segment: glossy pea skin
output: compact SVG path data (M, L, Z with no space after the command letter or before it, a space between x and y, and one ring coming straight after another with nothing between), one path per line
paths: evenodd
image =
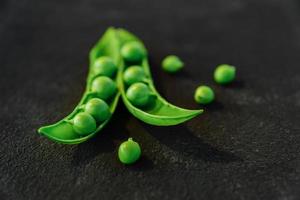
M118 153L119 160L124 164L131 164L135 162L140 158L141 154L141 149L138 143L132 140L134 139L130 138L128 140L124 142L119 146Z
M217 83L222 84L227 84L231 82L235 79L236 69L235 67L227 64L223 64L218 66L217 67L214 72L214 79Z
M76 133L82 136L85 136L95 131L96 129L96 122L94 118L89 114L84 112L81 112L76 115L73 120L73 128Z
M132 62L137 62L142 60L146 54L144 47L138 42L134 41L130 42L127 42L121 49L121 54L123 58L127 61Z
M105 101L112 97L116 92L117 91L117 87L114 81L108 77L104 76L100 76L100 77L95 78L92 83L91 90L91 91L96 93L98 97Z
M200 104L207 104L211 103L214 99L215 95L214 96L214 92L210 87L203 85L204 86L199 86L196 90L194 96L195 101Z
M97 75L101 75L105 76L112 77L114 76L117 70L117 68L114 62L110 57L104 56L95 60L94 64L93 65L93 69L95 74Z
M124 82L128 85L132 85L134 83L141 82L146 79L146 76L142 67L140 66L129 66L125 71L123 77Z
M85 106L85 112L91 115L96 121L97 122L102 122L106 120L110 117L111 113L110 112L109 107L106 102L100 99L96 98L93 98L89 100Z
M149 88L146 84L142 83L134 83L128 88L126 92L126 96L131 103L135 106L138 107L142 107L146 106L149 102L150 96L151 96L151 92Z
M174 73L177 72L183 68L184 64L179 57L178 57L174 55L170 55L165 58L164 59L162 62L162 66L163 70L170 73Z

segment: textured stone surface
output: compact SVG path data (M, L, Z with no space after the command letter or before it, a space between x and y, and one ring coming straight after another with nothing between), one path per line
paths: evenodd
M0 191L1 199L135 199L273 199L300 199L300 65L300 4L295 0L233 0L151 1L131 0L123 1L75 0L71 1L53 0L0 0L0 7L0 125L1 129L0 140ZM209 84L216 90L217 102L205 108L205 114L182 125L173 127L155 127L144 124L131 116L121 104L109 125L95 138L84 144L73 146L56 144L38 135L36 129L42 125L52 123L69 113L77 103L85 87L89 50L109 25L127 28L143 39L150 52L153 75L159 91L172 103L186 108L198 108L193 99L193 93L198 84ZM142 145L143 159L135 165L128 167L119 164L116 155L117 145L130 135ZM213 84L212 77L214 66L221 63L228 63L238 66L238 80L230 86L224 87ZM160 70L160 61L167 54L177 54L185 61L186 67L183 72L176 75L169 75Z

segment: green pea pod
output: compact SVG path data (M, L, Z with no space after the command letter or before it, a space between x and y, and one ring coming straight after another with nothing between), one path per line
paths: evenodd
M108 104L111 115L104 121L96 124L96 129L87 135L82 136L79 134L77 134L73 127L71 122L74 117L79 113L87 102L90 98L95 98L95 94L91 93L92 81L95 79L96 75L93 69L93 64L97 58L101 56L105 56L110 57L116 64L119 59L119 48L118 41L116 37L116 32L114 28L109 28L105 33L98 43L94 46L89 55L90 63L89 72L87 80L87 84L86 89L81 100L73 112L63 119L56 123L52 125L42 127L37 131L43 135L54 141L67 144L76 144L81 143L87 140L92 137L100 130L106 125L114 111L115 111L120 94L121 93L117 92L106 102ZM116 77L115 80L116 83Z
M129 100L126 95L126 91L127 87L123 80L123 74L126 68L132 65L120 57L120 60L118 74L118 83L121 94L123 101L127 108L134 116L143 121L149 124L160 126L166 126L179 124L188 120L202 113L204 110L191 110L180 108L169 103L163 98L159 94L155 88L152 80L148 62L146 55L139 63L135 63L142 67L148 79L143 82L147 84L154 98L152 100L151 106L140 108L133 105ZM143 43L136 37L134 35L123 29L117 29L117 34L119 39L120 47L121 47L128 42L139 42L143 47ZM146 52L146 48L144 47L144 48Z

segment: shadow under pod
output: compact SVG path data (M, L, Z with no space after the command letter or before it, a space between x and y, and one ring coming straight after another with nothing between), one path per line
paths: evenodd
M209 162L229 163L232 162L239 162L244 161L239 157L232 153L224 151L220 149L216 148L209 144L205 142L201 139L192 134L184 125L179 125L177 126L167 127L162 134L162 130L157 130L162 127L151 127L147 126L146 128L150 134L162 143L166 145L170 148L174 150L199 159Z

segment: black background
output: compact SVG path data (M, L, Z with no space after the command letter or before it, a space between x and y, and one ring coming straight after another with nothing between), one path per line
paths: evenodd
M187 1L163 0L112 0L108 1L94 0L0 0L0 127L1 132L0 191L1 199L173 199L300 199L300 193L300 87L300 1L284 0L191 0ZM131 116L121 102L111 122L97 137L83 144L72 146L56 144L38 135L36 130L43 125L55 122L70 113L79 100L85 87L85 80L88 70L88 52L108 26L123 27L142 38L150 53L151 68L158 91L173 104L188 108L200 108L193 100L194 89L200 84L207 84L214 88L217 98L216 102L206 108L204 114L182 125L170 127L156 127L145 124ZM117 161L116 150L119 144L130 136L142 145L143 158L133 166L124 166ZM237 82L225 87L216 85L212 79L213 68L222 62L236 65L238 69ZM187 63L184 71L175 75L168 75L160 69L160 60L169 53L178 55Z

